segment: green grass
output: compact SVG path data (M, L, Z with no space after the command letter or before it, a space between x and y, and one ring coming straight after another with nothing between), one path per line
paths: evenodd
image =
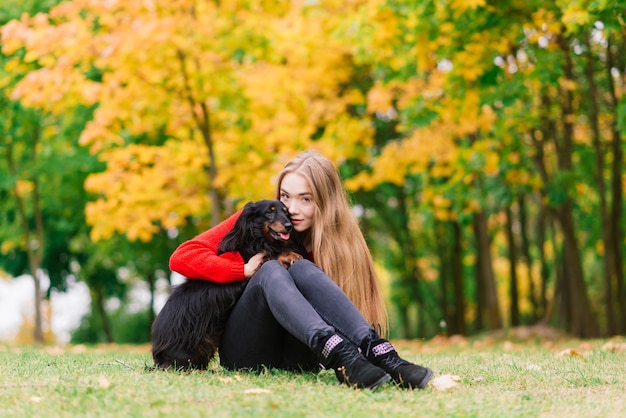
M558 343L514 343L499 341L463 341L453 344L445 341L417 342L396 342L404 357L431 367L439 379L447 374L459 377L455 386L441 391L432 385L421 391L406 391L390 385L377 391L355 390L338 384L332 372L299 375L276 371L266 371L260 374L227 372L214 363L211 371L184 373L145 370L152 364L148 347L68 347L61 349L46 347L0 346L0 417L199 417L203 416L236 417L366 416L397 417L433 416L442 417L626 417L626 351L622 339L608 348L605 341L562 341ZM578 355L558 355L565 348L573 348Z

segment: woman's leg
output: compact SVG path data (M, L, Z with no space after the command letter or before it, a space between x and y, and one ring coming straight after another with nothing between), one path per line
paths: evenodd
M318 364L310 347L314 347L316 335L333 333L334 329L321 319L298 290L287 270L278 263L270 261L265 263L250 280L241 297L234 307L226 324L226 328L220 342L220 357L222 365L228 368L257 368L262 365L269 367L286 368L298 368L295 363L307 359L306 364L298 365L306 369L314 369Z
M356 345L360 345L370 332L372 327L336 283L331 280L318 266L307 260L299 260L290 267L289 272L293 278L297 287L304 297L324 321L335 328L338 332L344 335Z
M339 380L349 385L364 388L375 388L392 379L385 371L367 361L360 353L356 345L336 332L334 328L321 318L297 288L290 273L277 261L270 261L265 263L251 279L228 319L220 345L220 354L221 364L227 368L248 368L257 369L263 366L294 369L294 366L310 370L314 367L308 362L309 355L314 356L325 367L334 369Z
M299 260L290 267L289 271L302 294L323 319L359 347L367 360L389 373L396 383L404 387L413 389L426 387L433 374L430 369L414 364L400 358L395 348L389 341L381 338L340 288L316 265L307 260Z

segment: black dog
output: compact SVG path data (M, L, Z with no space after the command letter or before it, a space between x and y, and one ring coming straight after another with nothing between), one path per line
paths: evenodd
M248 280L226 284L197 279L188 279L181 284L176 286L152 325L152 353L156 368L195 369L205 369L217 350L227 317L246 286ZM306 252L295 236L287 209L279 200L263 200L246 204L234 227L219 244L219 253L238 251L246 263L254 254L265 253L264 261L277 258L287 269L293 262L306 256Z

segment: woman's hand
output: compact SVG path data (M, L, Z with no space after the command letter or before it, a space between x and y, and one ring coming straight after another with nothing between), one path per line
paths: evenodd
M245 278L250 278L260 267L265 260L265 253L258 253L249 259L249 260L244 266L244 274Z

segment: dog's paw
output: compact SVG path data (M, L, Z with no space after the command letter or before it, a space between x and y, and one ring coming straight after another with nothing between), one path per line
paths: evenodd
M293 252L287 252L280 254L277 259L285 268L289 268L294 263L299 260L303 258L300 254Z
M263 254L263 256L254 269L250 275L245 277L250 277L258 272L258 271L264 263L272 259L271 258L268 254Z

